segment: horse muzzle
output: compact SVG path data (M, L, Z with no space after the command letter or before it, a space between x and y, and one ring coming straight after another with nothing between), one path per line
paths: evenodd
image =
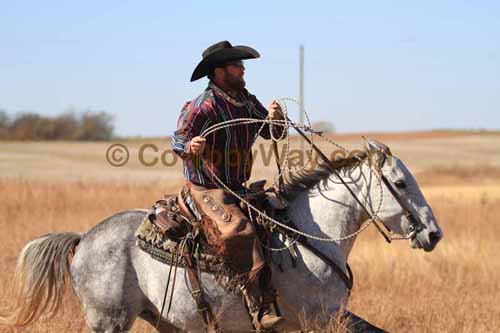
M416 233L414 237L410 238L412 248L420 248L427 252L431 251L435 248L437 244L442 238L442 232L439 230L429 230L429 228L426 228L417 233Z

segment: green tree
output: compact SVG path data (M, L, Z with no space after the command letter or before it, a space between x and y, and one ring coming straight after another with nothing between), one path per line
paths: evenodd
M81 115L79 127L75 134L75 139L79 140L92 141L97 141L110 140L112 137L114 127L112 126L113 117L105 112L102 111L98 112L90 111L86 111Z
M326 121L319 121L311 124L312 128L315 130L320 131L326 134L330 134L335 132L335 127L332 122Z
M96 112L89 110L79 113L72 109L58 116L52 117L44 116L31 112L24 112L18 113L11 121L5 111L0 110L0 139L27 140L83 140L87 141L92 140L96 141L105 140L110 140L113 135L113 117L105 112Z
M9 126L10 120L8 115L6 111L2 109L0 109L0 138L1 140L8 139L9 130Z

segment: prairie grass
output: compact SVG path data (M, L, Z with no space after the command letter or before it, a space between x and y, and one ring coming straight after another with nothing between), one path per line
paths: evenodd
M355 284L348 309L363 318L392 332L492 332L500 330L500 307L498 300L500 293L500 245L498 238L500 231L500 165L498 136L466 136L437 134L423 137L383 137L392 149L416 175L424 193L444 231L444 238L432 253L413 250L406 241L388 244L371 228L361 234L357 240L349 260L355 274ZM14 143L0 143L0 266L0 309L12 305L11 284L17 256L27 242L49 232L71 231L84 232L107 217L119 211L134 208L146 208L165 193L173 193L182 183L181 165L168 169L160 167L146 168L133 161L123 168L111 168L104 159L107 143ZM69 291L61 312L52 320L36 322L21 332L89 332L78 303ZM328 329L317 329L310 318L304 318L304 325L319 332L342 332L341 326L335 318ZM260 160L253 168L257 177L270 177L274 168L263 168ZM138 320L132 331L138 333L154 332L150 325ZM344 137L344 144L359 145L359 138ZM129 142L133 155L144 141ZM154 140L159 148L169 144Z
M398 332L495 332L500 328L500 307L498 303L498 297L500 290L500 262L498 255L500 248L497 237L500 231L497 217L500 212L500 186L493 191L491 186L447 188L441 192L439 188L423 189L444 232L444 238L434 251L430 253L412 250L407 242L388 245L372 230L358 238L350 261L357 277L355 288L349 307L353 312L391 331Z
M392 332L482 332L495 331L500 325L500 306L497 301L500 290L500 261L497 256L500 251L500 246L497 239L500 229L497 219L500 213L500 186L456 186L453 191L440 191L440 187L427 187L423 189L446 236L432 253L412 250L406 242L385 243L374 230L368 230L359 237L350 258L356 279L349 309L358 315ZM85 231L108 216L125 209L147 207L164 193L173 192L179 184L162 185L157 183L93 183L77 182L55 183L17 179L0 180L0 221L3 231L0 237L1 262L3 269L0 273L0 304L3 308L11 303L9 286L18 253L28 241L48 232L67 231ZM62 312L54 319L44 322L37 322L23 332L88 332L78 304L69 292ZM133 332L151 332L152 328L139 320L135 326ZM339 331L332 326L330 332Z

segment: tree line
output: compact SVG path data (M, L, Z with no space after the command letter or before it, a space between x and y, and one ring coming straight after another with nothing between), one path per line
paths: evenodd
M95 111L89 110L78 112L71 110L56 116L46 116L31 112L22 112L11 116L4 110L0 110L0 140L63 140L96 141L110 140L113 136L113 117L109 114L103 111Z

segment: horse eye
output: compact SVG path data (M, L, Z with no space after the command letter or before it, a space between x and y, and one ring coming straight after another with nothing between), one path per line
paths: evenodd
M403 180L399 180L395 182L396 187L399 189L404 189L406 188L406 184Z

